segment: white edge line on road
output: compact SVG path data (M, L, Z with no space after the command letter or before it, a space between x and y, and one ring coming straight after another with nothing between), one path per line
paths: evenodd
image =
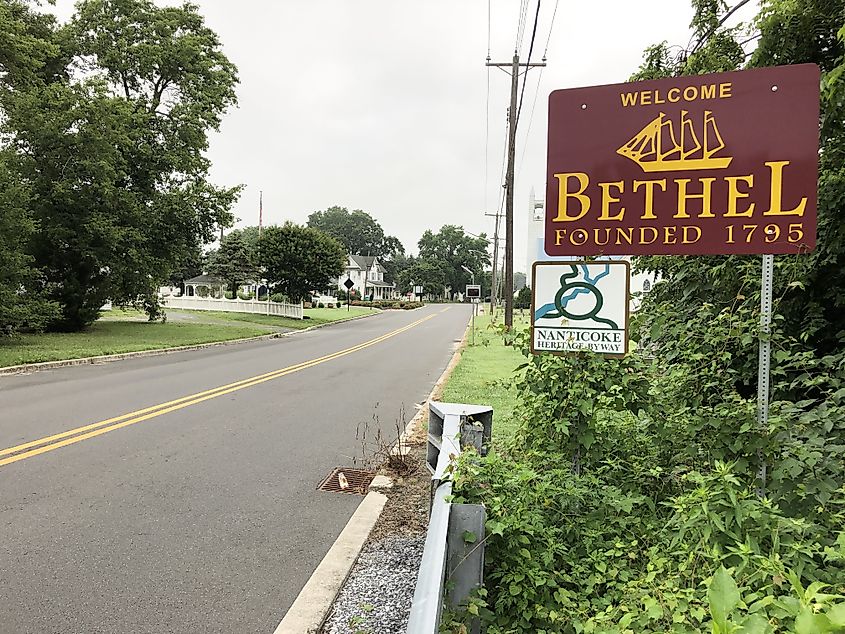
M359 506L306 584L274 632L274 634L313 634L319 632L325 617L331 607L338 592L348 576L364 544L387 502L387 497L381 493L370 491Z
M273 634L317 634L322 627L336 599L387 501L387 497L381 493L370 491L301 591ZM469 323L461 341L443 372L423 405L408 424L402 435L402 445L411 436L428 412L427 403L437 397L457 364L465 347L471 326Z

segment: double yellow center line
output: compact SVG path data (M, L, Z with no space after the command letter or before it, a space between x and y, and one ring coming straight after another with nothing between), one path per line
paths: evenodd
M221 396L244 389L351 354L375 345L409 330L437 316L432 314L403 327L376 338L346 349L321 357L232 383L108 419L0 450L0 467L73 444L172 412Z

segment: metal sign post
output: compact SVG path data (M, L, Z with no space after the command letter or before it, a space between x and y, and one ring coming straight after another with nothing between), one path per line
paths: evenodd
M347 309L350 313L350 309L351 301L350 303L351 295L351 290L355 283L350 279L352 278L348 278L344 283L344 285L347 290Z
M481 293L481 285L472 284L470 285L466 285L465 290L465 297L471 300L473 306L472 319L472 323L471 327L472 331L471 336L471 345L474 346L475 319L476 311L476 304L480 301ZM474 280L474 273L473 275L473 282ZM470 271L471 275L472 271Z
M758 427L761 433L766 433L768 429L769 399L770 393L771 328L773 277L773 255L763 255L761 285L761 302L758 383L758 408L757 415ZM761 497L765 495L767 472L767 467L762 451L758 449L759 469L758 475L760 483L758 493Z

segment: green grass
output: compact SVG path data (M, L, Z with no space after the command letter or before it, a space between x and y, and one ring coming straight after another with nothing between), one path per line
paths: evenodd
M146 314L132 309L115 309L103 312L101 319L84 332L70 333L23 334L10 338L0 338L0 368L21 364L70 359L232 340L273 333L283 329L303 329L312 326L345 320L378 311L363 307L353 307L350 311L343 309L308 309L303 312L311 319L299 320L266 315L207 311L182 311L172 310L167 312L189 314L194 318L189 321L170 320L166 323L151 323L146 321Z
M371 314L378 311L364 307L351 307L350 311L344 309L332 309L324 308L304 309L304 315L309 318L300 320L270 315L208 311L198 311L169 309L168 313L186 313L195 316L200 320L205 317L211 320L257 324L297 330L323 324L347 320L358 316Z
M442 398L443 402L455 402L493 406L493 444L500 444L510 438L516 430L517 421L514 415L516 396L515 391L511 385L515 369L526 360L516 348L505 346L501 336L490 328L491 319L487 314L475 318L475 346L471 344L472 338L468 337L467 346L445 387ZM528 322L515 316L515 327L524 328Z
M252 324L223 325L168 322L163 324L138 321L118 321L111 319L97 322L84 332L68 333L25 334L9 338L0 338L0 367L31 363L87 357L231 340L272 333L274 329Z
M211 311L201 311L177 309L166 310L170 314L188 314L192 316L192 323L238 322L298 330L321 324L347 320L359 316L372 314L379 311L366 307L352 307L348 312L346 307L340 309L319 308L305 309L304 314L308 319L298 320L270 315ZM103 312L100 319L106 321L146 320L146 315L142 312L132 309L116 308L112 310Z

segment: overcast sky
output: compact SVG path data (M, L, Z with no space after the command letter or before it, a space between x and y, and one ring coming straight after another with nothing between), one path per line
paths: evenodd
M488 2L477 0L195 0L211 28L220 34L226 55L240 68L239 106L228 113L219 132L211 137L212 179L220 185L246 185L235 211L239 226L258 223L259 190L264 190L264 223L305 222L309 213L335 205L367 211L414 254L422 231L448 224L462 225L468 232L492 235L494 219L483 215L498 210L510 79L503 71L485 68L488 45ZM687 45L692 12L689 0L561 0L549 40L555 0L542 0L533 60L541 58L549 39L547 67L529 72L518 136L515 199L515 270L524 270L529 194L532 186L542 198L545 178L547 97L552 90L624 81L640 64L643 48L658 41ZM516 46L521 0L492 0L490 50L494 63L510 61ZM520 56L527 55L537 0L530 0ZM63 20L72 13L73 0L58 0L55 10ZM739 21L753 16L755 1L738 14ZM489 74L489 137L486 130Z

